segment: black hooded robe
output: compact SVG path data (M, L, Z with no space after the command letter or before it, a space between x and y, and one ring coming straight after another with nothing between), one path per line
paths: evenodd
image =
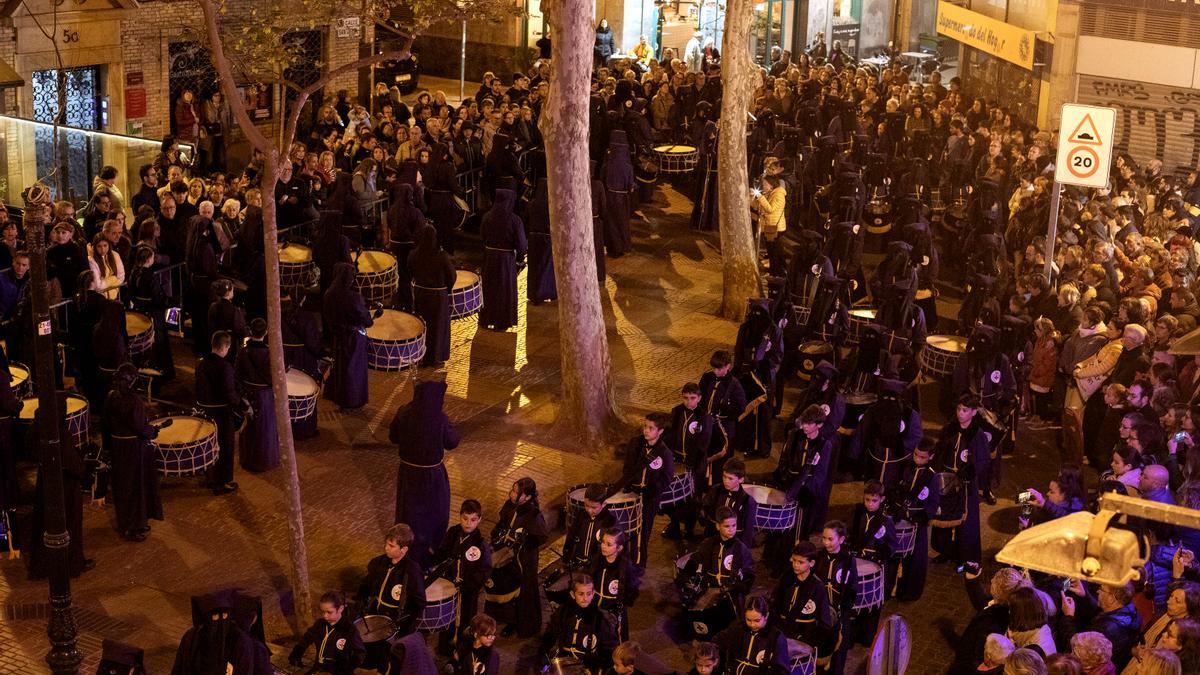
M244 396L250 401L254 411L253 419L247 421L238 443L240 463L243 469L256 472L267 471L279 466L280 461L279 438L274 409L274 404L268 348L265 342L251 339L238 354L235 368L237 378Z
M325 389L325 398L334 401L342 408L353 409L364 406L368 401L367 340L364 330L374 324L361 294L354 286L355 268L352 264L339 262L334 267L334 279L323 300L323 316L333 335L334 349L334 361Z
M436 230L428 225L418 235L419 245L410 253L408 264L411 271L413 282L414 312L425 322L426 333L425 338L426 351L422 361L422 365L436 365L449 359L451 331L450 304L449 297L457 276L452 257L439 247Z
M413 400L397 412L391 423L389 439L399 445L400 461L397 477L397 490L395 522L407 523L414 532L415 540L412 550L418 562L425 564L433 547L439 544L447 528L450 509L450 486L444 462L445 450L458 447L459 436L443 410L447 386L444 382L427 381L416 384Z
M140 395L131 389L119 387L108 394L103 411L103 441L110 460L111 492L116 514L117 531L122 534L135 534L149 529L148 519L163 520L163 507L159 490L160 478L156 465L156 451L151 442L158 434L158 430L147 423L145 405Z
M516 325L518 320L517 275L517 259L526 257L527 245L523 224L513 210L517 198L512 190L497 189L493 206L483 218L481 225L481 232L485 249L485 257L482 278L483 304L479 321L480 325L502 331Z
M611 257L619 258L631 249L630 219L633 209L633 191L635 187L635 180L629 148L624 130L612 131L609 149L603 165L603 173L606 207L604 211L605 223L604 241L607 252Z
M557 300L557 293L551 239L547 179L541 177L534 196L528 207L526 222L528 226L528 244L529 248L527 282L527 297L530 302L536 303Z

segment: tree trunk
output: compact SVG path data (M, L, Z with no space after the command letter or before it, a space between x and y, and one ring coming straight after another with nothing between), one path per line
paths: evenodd
M282 326L275 190L279 160L290 161L280 149L264 149L266 157L263 185L263 226L264 262L266 269L268 343L275 416L279 439L288 506L294 599L296 614L301 628L312 615L310 582L298 469L289 410L286 370L282 340ZM279 147L286 148L291 142L290 137Z
M591 25L592 7L590 0L543 0L542 6L555 38L552 44L552 70L548 97L539 123L544 139L547 164L553 259L557 284L563 406L560 421L577 430L585 447L596 448L603 444L605 424L617 418L618 412L612 392L611 365L595 261L588 148L590 84L594 35Z
M294 136L298 110L291 115L281 151L254 126L236 89L236 81L220 36L216 8L210 0L196 0L204 15L209 45L225 99L230 102L232 112L239 127L254 147L263 152L266 158L262 183L267 305L268 343L277 426L287 495L292 569L291 579L297 625L302 627L313 617L301 495L290 419L281 333L281 306L280 302L275 191L278 165L281 156L287 161L286 149ZM303 106L306 92L296 105Z
M728 319L741 321L747 312L747 299L762 295L757 260L757 252L750 221L749 185L746 139L746 122L755 78L753 65L746 40L750 34L753 9L752 0L727 0L722 49L721 78L723 91L718 133L719 219L723 266L723 291L721 315Z

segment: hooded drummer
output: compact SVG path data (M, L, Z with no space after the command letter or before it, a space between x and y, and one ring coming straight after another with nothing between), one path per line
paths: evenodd
M773 382L783 356L783 341L781 328L773 322L765 300L751 300L747 317L739 329L734 352L735 361L734 370L747 396L747 405L738 417L737 430L738 447L749 457L765 457L770 455L772 447L770 422L774 417L775 406L770 398L774 390Z
M851 439L850 456L858 460L864 478L880 481L887 489L898 483L903 467L922 437L922 425L920 413L909 405L904 396L905 382L883 378L879 384L879 398L864 414Z
M999 332L993 326L981 325L976 327L967 344L966 355L956 363L953 379L954 392L959 396L970 394L978 397L980 410L984 418L980 422L1005 419L1015 403L1017 392L1016 382L1009 359L998 347ZM991 493L992 476L990 463L977 474L977 485L984 491L984 499L990 504L996 503ZM1001 437L1000 429L995 422L989 422L991 442L990 452L995 452Z
M825 438L832 438L841 424L846 412L846 402L844 396L837 386L839 371L831 362L822 360L814 368L807 387L803 390L791 417L794 422L810 405L820 406L825 413L825 418L820 430L820 435Z

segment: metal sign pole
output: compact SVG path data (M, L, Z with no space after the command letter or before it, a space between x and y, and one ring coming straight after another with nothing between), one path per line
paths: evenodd
M1052 185L1052 189L1050 205L1050 215L1045 245L1045 257L1044 274L1048 288L1052 281L1052 269L1054 258L1060 207L1061 184L1056 181Z

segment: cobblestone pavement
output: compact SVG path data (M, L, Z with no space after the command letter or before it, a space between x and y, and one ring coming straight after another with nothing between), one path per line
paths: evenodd
M85 547L98 566L72 583L86 671L94 670L102 637L111 637L144 646L150 673L168 673L178 640L190 623L189 596L217 588L238 587L263 597L265 626L281 669L295 629L310 622L290 615L288 530L280 470L255 475L238 469L239 494L216 499L193 480L168 480L164 485L166 518L143 544L122 543L112 528L112 508L89 504L85 509ZM556 307L522 305L518 328L504 333L480 330L474 318L454 322L452 357L447 364L447 411L463 437L462 445L447 456L454 505L467 496L483 499L488 530L512 481L526 474L536 479L553 517L568 486L613 475L617 463L610 448L584 454L565 449L551 426L557 411L559 347ZM685 216L691 204L669 189L660 189L634 228L634 252L608 263L608 279L603 294L617 396L631 423L646 410L667 410L677 402L679 386L703 373L712 350L732 347L737 326L716 316L722 283L715 234L689 231ZM370 373L370 404L345 415L323 400L318 405L320 436L297 444L313 592L329 588L354 588L366 561L377 552L394 508L395 449L387 440L387 427L396 408L410 399L412 380L428 372ZM0 673L44 673L46 584L27 582L20 561L0 561ZM962 629L971 614L962 585L952 569L934 567L923 601L886 607L908 619L914 638L911 673L940 673L950 656L954 637L946 632ZM631 620L634 638L670 666L686 670L690 643L677 629L678 608L669 574L681 547L656 537L651 547L653 560ZM999 506L985 509L985 548L994 551L1015 529L1014 495L1026 482L1042 486L1053 471L1054 451L1023 435L1018 450L1021 477L1007 472ZM528 672L537 646L501 640L506 672ZM836 486L831 517L847 516L861 493L860 483ZM191 382L191 359L178 344L181 379ZM750 472L767 473L774 461L756 460ZM544 564L553 564L553 544L543 553ZM167 399L182 395L168 388Z

